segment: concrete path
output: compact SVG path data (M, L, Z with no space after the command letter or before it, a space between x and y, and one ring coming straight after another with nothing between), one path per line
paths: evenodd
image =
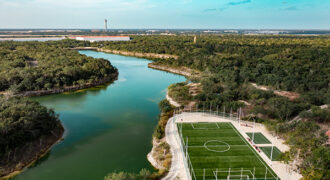
M174 120L174 118L170 118L167 123L165 131L165 137L168 144L170 145L171 149L172 159L171 166L169 172L163 179L164 180L173 180L177 179L184 180L188 180L185 168L184 167L183 154L180 148L180 145L177 139L178 137L179 139L178 134L176 126Z

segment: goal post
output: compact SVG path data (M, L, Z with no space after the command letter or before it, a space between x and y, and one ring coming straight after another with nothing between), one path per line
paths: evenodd
M227 178L227 180L250 180L250 177L247 175L228 175Z

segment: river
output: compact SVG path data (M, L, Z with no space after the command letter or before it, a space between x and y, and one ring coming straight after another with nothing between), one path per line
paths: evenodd
M53 147L50 153L36 163L14 179L31 180L97 180L103 179L107 173L115 171L121 171L138 172L143 168L153 170L146 158L147 153L152 149L151 141L153 130L157 124L159 112L158 102L165 98L166 88L173 83L185 81L185 77L165 72L151 69L146 66L152 61L144 59L103 53L92 51L78 51L82 54L96 58L102 58L110 60L113 65L119 69L119 79L112 84L77 92L43 96L32 98L44 105L55 110L60 115L60 119L65 128L64 140Z

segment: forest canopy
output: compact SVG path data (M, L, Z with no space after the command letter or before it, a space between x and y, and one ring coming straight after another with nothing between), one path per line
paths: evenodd
M117 74L117 69L111 65L109 61L104 59L97 59L83 55L75 50L70 50L68 49L73 43L75 47L80 43L71 41L49 42L16 42L9 41L5 42L0 42L0 91L10 90L15 93L24 91L47 90L51 89L77 85L81 85L98 81L113 74Z
M329 126L330 120L330 87L330 36L275 36L231 35L203 35L197 36L197 43L193 42L194 36L181 35L183 36L135 36L132 42L105 42L101 44L93 44L107 49L149 53L171 54L179 56L179 59L156 60L155 64L176 67L186 67L197 70L203 74L198 77L192 77L191 81L201 83L202 92L193 97L186 98L188 90L184 85L179 83L170 87L172 98L178 101L185 99L196 102L199 108L226 109L227 112L236 112L241 107L246 116L245 121L254 119L258 122L263 123L272 131L285 139L287 144L292 148L282 156L282 161L291 162L298 159L297 167L305 179L314 180L329 179L330 149L326 144L327 140L325 133ZM276 94L274 90L287 91L298 95L292 99ZM267 86L270 90L263 90L257 88L250 83ZM156 132L161 132L159 127Z

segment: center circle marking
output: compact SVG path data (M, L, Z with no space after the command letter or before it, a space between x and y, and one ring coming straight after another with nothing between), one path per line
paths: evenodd
M222 141L216 140L208 140L210 141L206 141L204 144L204 148L205 148L210 151L215 152L225 152L230 150L230 145L227 143ZM227 146L226 147L226 149L222 150L217 150L212 148L212 146L208 146L209 143L213 143L216 142L220 144L218 145L213 145L213 147Z

